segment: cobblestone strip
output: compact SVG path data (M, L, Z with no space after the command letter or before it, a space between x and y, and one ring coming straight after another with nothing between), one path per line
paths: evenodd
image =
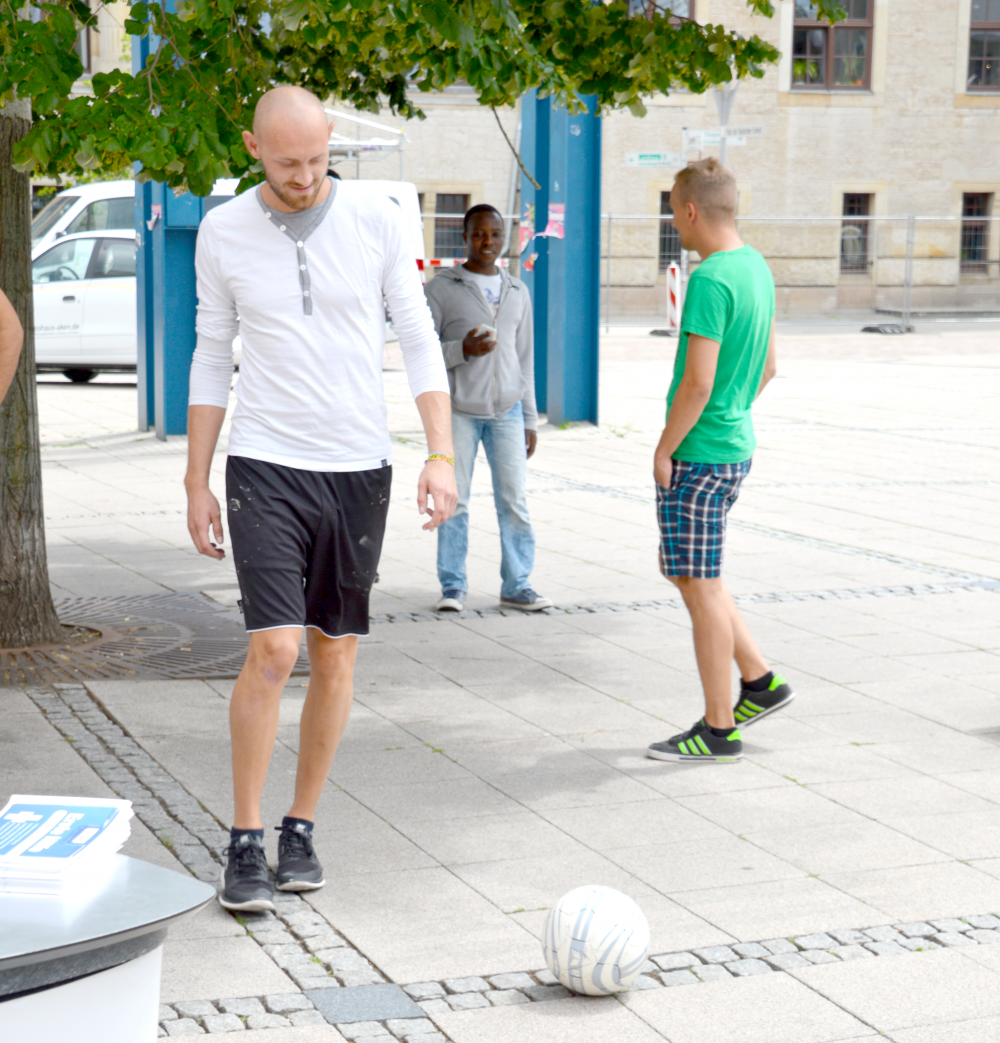
M809 536L778 529L743 520L736 519L729 522L737 528L771 538L799 543L813 548L851 556L864 558L898 566L910 570L922 572L957 581L965 581L971 583L1000 584L996 578L924 562L870 549Z
M209 883L218 883L229 833L216 819L106 713L81 684L64 683L47 688L27 688L26 694L99 776L120 798L130 800L135 814L195 877ZM237 918L269 957L302 989L334 988L385 983L384 976L297 893L278 893L274 897L276 912L245 913ZM268 1018L277 1014L268 1009Z
M997 579L897 556L875 550L803 535L739 519L729 518L728 525L769 538L797 542L814 548L852 556L862 557L954 580L1000 583ZM581 481L561 475L532 468L527 473L529 484L528 495L538 495L563 489L584 492L652 507L656 501L650 486L628 487L616 487ZM410 436L393 436L393 441L411 448L415 446L427 448L417 432ZM814 483L762 483L757 483L761 488L779 486L783 487L806 486ZM550 482L554 488L546 489L538 483ZM869 483L842 483L849 486L864 485ZM977 485L986 483L976 480L969 484ZM887 482L883 484L921 484Z
M228 832L165 770L101 709L80 683L56 683L50 688L29 688L26 693L75 750L120 797L132 801L133 812L181 862L198 879L211 883L218 881L223 852L228 844Z
M948 583L831 589L802 592L770 592L736 595L734 599L738 605L753 605L830 600L847 600L898 597L907 597L986 590L1000 592L1000 581L974 578ZM679 597L670 599L559 605L540 611L535 615L588 614L681 608L684 604ZM414 612L386 613L370 616L370 623L395 623L406 622L453 621L457 619L506 617L524 615L521 610L495 608L491 609L466 609L458 613Z
M1000 943L1000 915L982 915L881 926L862 930L844 929L762 941L720 945L652 956L628 991L655 989L784 971L821 964L956 947ZM548 970L420 982L402 986L427 1015L427 1019L391 1019L383 1022L365 1021L336 1025L341 1034L354 1043L391 1043L394 1039L412 1043L444 1043L445 1038L432 1022L437 1016L454 1011L562 999L571 995ZM170 1036L235 1030L234 1017L248 1028L321 1023L322 1018L305 996L266 996L254 998L176 1003L160 1007L161 1033Z
M999 582L994 578L910 559L875 550L804 535L730 517L728 524L740 529L770 538L797 542L814 548L878 561L955 580ZM531 470L528 476L551 480L565 487L651 506L656 502L652 493L582 482L559 475Z

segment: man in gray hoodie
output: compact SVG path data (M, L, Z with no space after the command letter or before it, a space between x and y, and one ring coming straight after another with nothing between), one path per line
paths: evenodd
M502 215L494 207L481 203L465 213L463 235L469 259L462 265L440 271L424 288L444 354L452 397L452 428L459 499L454 515L439 527L437 566L443 595L436 605L438 611L460 611L464 606L468 585L466 567L469 522L468 507L475 458L481 441L491 470L501 541L501 605L532 612L552 606L552 601L537 594L528 583L534 562L535 541L525 501L526 461L536 448L537 414L534 390L532 306L526 286L497 265L505 239Z

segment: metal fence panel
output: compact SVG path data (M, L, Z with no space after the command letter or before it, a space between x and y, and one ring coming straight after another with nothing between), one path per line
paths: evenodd
M762 253L775 278L777 315L780 322L895 321L912 318L1000 317L1000 216L955 217L915 215L889 216L856 215L826 218L786 217L738 217L736 226L745 242ZM670 220L657 214L603 214L601 228L601 324L667 326L666 263L673 259L673 236L665 234ZM510 272L519 274L517 215L512 220ZM686 257L689 274L697 268L699 257L692 253Z

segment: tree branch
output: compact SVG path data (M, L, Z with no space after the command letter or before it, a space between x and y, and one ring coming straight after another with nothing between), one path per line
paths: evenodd
M503 136L525 177L529 180L536 190L541 190L541 186L526 168L517 150L509 138L505 130L495 107L491 105L490 107L496 119L498 125Z

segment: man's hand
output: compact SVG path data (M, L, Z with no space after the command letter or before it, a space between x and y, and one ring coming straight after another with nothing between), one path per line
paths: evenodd
M418 505L420 514L431 514L430 520L421 527L431 532L451 517L457 504L457 490L453 465L441 460L433 460L425 464L418 481Z
M527 458L531 458L534 453L537 446L537 434L535 430L525 429L525 436Z
M654 457L653 473L656 483L666 489L669 489L672 476L673 462L670 451L665 444L665 431L658 445Z
M225 557L225 553L221 548L223 533L219 503L206 484L187 488L188 500L188 530L199 553L219 560ZM210 529L215 539L210 538Z
M477 327L467 334L463 341L463 352L466 356L477 357L483 356L494 350L497 344L497 337L495 332L486 332L477 335L476 330L481 327Z

